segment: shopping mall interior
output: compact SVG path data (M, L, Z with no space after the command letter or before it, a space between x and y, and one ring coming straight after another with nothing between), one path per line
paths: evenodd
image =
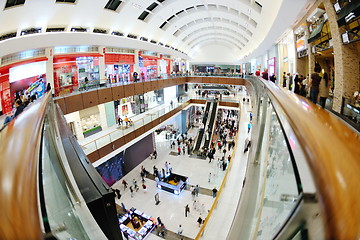
M80 0L5 0L0 2L0 101L0 204L2 208L0 220L0 239L108 239L112 240L133 239L137 240L180 239L226 240L251 239L360 239L360 208L357 203L360 196L360 40L360 0Z

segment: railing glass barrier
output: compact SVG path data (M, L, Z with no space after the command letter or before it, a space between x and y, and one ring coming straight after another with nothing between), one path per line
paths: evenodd
M56 146L54 142L55 136L54 128L50 122L49 115L45 116L42 147L42 167L41 172L43 189L46 212L47 216L43 216L44 220L49 224L50 232L59 239L90 239L79 219L75 205L79 203L76 202L76 196L73 194L71 185L66 177Z
M297 201L300 197L299 187L301 184L297 182L296 175L292 159L292 153L276 113L270 103L267 109L267 116L265 126L266 135L264 137L260 167L260 178L258 196L258 202L256 208L256 213L254 221L254 226L253 233L257 239L267 239L271 236L275 236L291 214L296 206Z

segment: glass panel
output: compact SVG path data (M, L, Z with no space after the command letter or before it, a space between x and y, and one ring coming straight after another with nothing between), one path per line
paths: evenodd
M143 121L141 120L143 119L139 120L135 122L134 123L134 129L136 129L142 126L143 126Z
M111 133L110 134L110 138L112 142L115 141L123 136L123 131L121 130L117 130L119 131L115 131Z
M87 154L88 154L97 150L95 142L96 141L92 142L91 142L83 146L82 147L82 148L86 155Z
M150 122L151 122L151 115L150 117L149 115L145 117L144 120L144 124L146 124Z
M97 148L99 149L105 146L110 143L111 143L110 136L111 135L106 135L102 137L95 141L96 143Z
M54 232L59 239L90 239L80 221L78 216L72 199L77 199L70 191L71 187L64 173L64 170L57 153L56 148L51 136L48 117L45 121L43 146L42 147L42 169L40 169L40 174L42 175L45 205L46 206L47 216L51 231Z
M123 130L124 135L126 135L134 130L132 126L129 127Z
M278 118L271 105L270 108L269 122L268 149L264 165L266 169L264 182L265 184L263 191L261 216L259 228L257 232L257 239L267 239L271 236L274 236L278 232L285 222L294 208L299 197L299 191L291 158L290 151Z

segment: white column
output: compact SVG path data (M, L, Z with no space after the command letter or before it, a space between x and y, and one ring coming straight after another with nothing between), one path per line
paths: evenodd
M105 105L104 104L100 104L99 106L98 104L99 114L99 123L101 126L103 131L104 130L108 128L106 113Z
M135 50L134 61L135 65L134 63L134 72L137 72L139 75L140 77L139 68L139 50Z
M161 61L160 55L162 54L157 53L158 60L157 63L157 75L160 76L161 75L160 72L161 74L160 69L160 59Z
M105 51L105 47L103 46L99 46L99 53L104 55L101 57L99 57L99 71L100 79L100 83L106 83L107 81L105 74L105 56L104 58Z
M45 52L46 56L48 59L46 63L46 79L47 83L50 83L53 95L55 93L54 84L54 78L53 61L53 48L46 48Z

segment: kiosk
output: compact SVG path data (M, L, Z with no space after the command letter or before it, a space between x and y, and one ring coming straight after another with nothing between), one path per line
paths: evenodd
M154 218L152 218L144 213L134 208L132 208L124 215L119 216L119 220L120 230L125 233L125 231L128 235L130 239L141 240L146 238L151 231L155 228L156 224L156 222Z
M157 187L161 189L178 195L179 194L181 193L183 189L185 189L188 182L188 177L180 175L173 173L169 174L171 175L166 175L166 177L161 179L157 180Z

